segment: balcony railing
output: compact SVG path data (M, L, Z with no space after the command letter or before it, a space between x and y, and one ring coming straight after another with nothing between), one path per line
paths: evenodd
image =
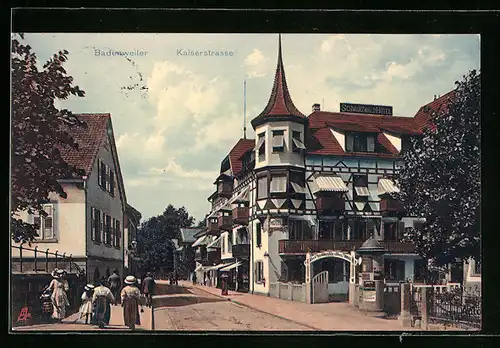
M219 261L220 259L220 251L218 250L210 250L206 251L200 250L202 251L198 250L195 253L195 261L200 263L203 265L207 265L215 263Z
M207 233L213 235L220 235L220 230L218 224L218 222L208 222L207 227Z
M342 213L345 209L345 200L341 196L337 195L329 195L327 196L321 196L316 199L316 207L319 213L323 215L333 214L338 213Z
M404 206L402 202L398 200L391 198L385 198L380 201L380 211L383 212L389 213L390 212L404 212Z
M218 228L226 231L231 231L232 229L232 217L230 216L220 216L218 219Z
M232 245L232 256L235 258L248 258L250 254L250 245L248 244L236 244Z
M318 252L330 250L336 250L349 252L350 251L359 249L364 242L363 240L355 241L352 240L348 241L320 240L279 240L279 254L305 254L308 252ZM387 253L412 253L415 251L414 244L396 241L380 241L381 245L385 248Z
M85 275L85 271L76 263L74 261L71 254L68 256L64 253L57 251L54 253L48 251L51 249L39 250L37 245L33 248L25 247L22 245L11 245L12 250L11 261L11 269L13 273L50 273L55 269L60 269L64 270L69 274Z
M232 196L233 184L234 183L226 181L222 181L218 183L218 192L219 196L228 198Z
M233 210L232 217L234 222L238 224L244 225L248 225L249 215L249 208L247 207L238 207L234 209Z

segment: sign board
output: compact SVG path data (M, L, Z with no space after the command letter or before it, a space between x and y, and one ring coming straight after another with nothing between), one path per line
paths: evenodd
M376 105L362 104L340 103L340 112L358 113L365 114L370 114L385 115L392 116L393 112L393 107L391 106Z
M363 290L375 290L375 282L370 280L371 281L364 281L363 284Z
M364 291L363 294L363 301L366 302L375 302L376 300L376 291Z

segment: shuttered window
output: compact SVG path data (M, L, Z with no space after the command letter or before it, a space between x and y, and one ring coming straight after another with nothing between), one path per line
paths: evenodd
M44 211L47 215L42 217L38 212L32 215L31 219L37 230L38 235L35 239L44 240L51 240L55 238L54 223L54 204L43 204L42 207Z
M264 277L264 265L262 261L256 261L255 264L255 282L260 283L263 281Z
M109 192L113 197L115 194L115 175L113 171L111 169L110 172L110 176L109 174L110 179L110 183Z
M95 214L96 210L94 207L91 207L91 240L94 241L95 241L96 237L96 218Z
M111 246L115 247L116 245L116 236L115 232L116 224L116 220L113 218L111 218L110 235L111 238L110 242Z
M258 222L256 224L256 243L257 247L260 247L262 244L262 229L261 224L262 223Z
M276 131L272 131L273 136L272 140L273 152L283 152L284 150L284 131L282 130L274 130Z
M116 220L116 247L120 248L121 246L121 224L119 220Z

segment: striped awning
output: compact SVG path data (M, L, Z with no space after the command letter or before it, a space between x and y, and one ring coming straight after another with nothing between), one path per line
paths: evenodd
M196 247L202 245L207 245L208 243L207 237L206 235L197 239L192 245L192 247Z
M339 192L348 192L349 190L345 184L342 178L338 176L328 175L320 175L315 177L313 182L311 186L312 186L312 192L315 193L322 191Z
M220 271L229 271L240 266L241 264L241 262L237 262L235 263L234 263L226 267L220 269Z
M393 181L389 179L385 178L381 178L378 183L378 195L388 194L393 193L399 193L400 191L398 187L396 187Z
M221 246L221 238L220 236L218 237L213 241L209 244L208 243L207 248L220 248Z
M367 187L355 187L355 189L357 196L361 196L368 197L370 196L370 193Z

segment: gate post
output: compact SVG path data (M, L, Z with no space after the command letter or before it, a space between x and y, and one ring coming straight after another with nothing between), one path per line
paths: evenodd
M311 304L312 302L312 286L311 277L312 273L310 260L311 258L311 254L309 251L306 255L306 259L304 263L305 265L305 273L306 293L306 303Z
M349 285L349 303L352 307L353 306L355 305L356 287L356 255L354 251L350 251L351 259L350 264Z
M421 303L421 328L424 330L428 330L428 326L429 308L428 303L430 294L427 292L431 289L423 286L422 290Z
M400 317L399 315L398 319L400 322L402 327L410 327L411 325L410 306L410 288L411 284L407 283L402 283L401 286L401 310Z

